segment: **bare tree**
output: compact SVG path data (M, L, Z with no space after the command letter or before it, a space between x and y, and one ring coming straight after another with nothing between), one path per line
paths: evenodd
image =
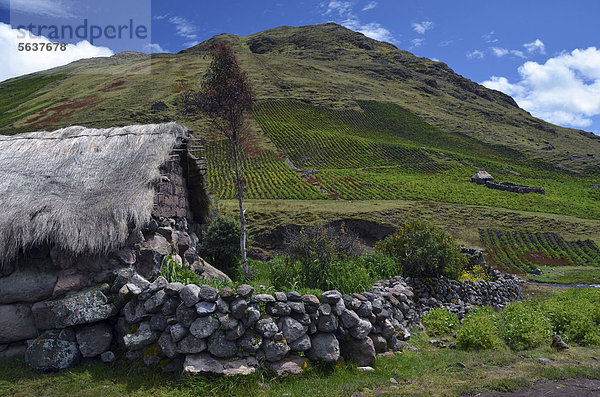
M200 91L187 91L182 95L181 104L183 113L192 113L201 111L210 117L213 127L228 139L232 151L231 164L235 172L235 181L240 214L240 246L242 265L244 275L248 276L248 265L246 251L247 238L245 212L243 205L243 199L245 187L242 162L243 144L249 134L248 116L252 108L255 98L252 86L246 73L240 68L237 58L231 45L225 42L218 42L210 53L212 61L203 79Z

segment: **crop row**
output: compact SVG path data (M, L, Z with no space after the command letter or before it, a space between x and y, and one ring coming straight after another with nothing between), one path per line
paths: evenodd
M288 167L274 152L266 151L254 156L243 155L243 172L246 198L257 199L319 199L324 197L317 188L306 182L299 174ZM207 169L206 180L209 192L223 199L231 199L237 197L235 185L235 172L232 166L232 158L231 151L226 141L217 141L209 143L206 147Z
M262 129L279 149L285 152L296 166L303 168L344 169L393 166L410 171L418 171L424 173L433 173L446 170L448 166L436 162L429 154L417 147L399 143L398 137L379 131L377 122L369 123L371 119L368 115L354 111L337 112L332 110L318 108L292 101L273 101L260 104L255 111L255 117Z
M558 266L563 265L588 265L600 266L600 249L596 243L590 240L568 241L556 233L536 233L521 231L507 231L491 229L479 230L481 240L486 248L492 263L503 268L528 271L540 265Z

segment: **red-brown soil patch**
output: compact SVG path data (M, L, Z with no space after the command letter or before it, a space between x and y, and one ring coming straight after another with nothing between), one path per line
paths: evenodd
M543 253L537 252L529 252L524 255L524 259L529 262L538 264L542 265L559 266L569 266L573 264L566 259L562 258L558 259L552 258L547 258Z
M343 181L349 183L353 183L358 182L357 180L351 177L344 177L340 179L342 180L340 181Z
M321 180L313 176L309 176L311 175L304 177L307 182L313 185L322 183L321 182Z
M82 108L90 107L99 103L100 101L95 94L84 97L78 100L51 107L43 110L36 116L27 122L27 126L33 127L34 126L46 126L55 124L75 113L78 110Z
M263 150L261 149L255 136L249 136L247 140L244 143L244 152L246 156L251 158L260 156L263 152Z
M101 89L98 91L105 92L115 91L117 90L124 89L123 84L124 86L125 81L121 80L119 80L102 89Z
M150 63L138 66L131 69L131 73L135 73L140 71L144 69L160 63L165 63L165 61L159 60L160 61L155 61ZM167 61L166 63L168 63Z

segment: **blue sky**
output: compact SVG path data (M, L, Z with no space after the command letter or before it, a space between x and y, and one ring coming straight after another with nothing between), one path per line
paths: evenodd
M273 0L259 1L192 1L104 0L100 2L68 0L0 0L0 52L8 54L10 66L0 62L0 81L19 74L90 56L105 56L125 50L177 52L220 33L246 35L283 25L299 26L333 21L377 39L388 41L417 55L444 62L461 75L492 88L501 90L514 97L521 106L536 116L557 124L600 133L600 25L597 20L600 13L600 0L501 0L372 0L334 1L316 0L294 1ZM36 20L75 24L83 17L97 21L102 27L136 17L136 23L150 25L149 34L138 40L110 40L98 37L92 44L73 38L66 53L25 58L25 54L14 52L17 22Z

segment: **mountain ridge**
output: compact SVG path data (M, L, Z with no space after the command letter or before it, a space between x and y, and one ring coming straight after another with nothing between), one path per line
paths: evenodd
M208 64L206 53L216 41L227 40L235 46L241 65L248 73L255 86L259 100L297 100L336 110L361 109L356 101L365 100L396 103L435 127L456 134L465 134L486 144L501 145L521 152L529 158L552 163L559 167L579 171L600 168L600 141L591 133L559 127L533 117L518 106L511 97L498 91L488 89L456 73L444 63L418 57L391 44L374 40L335 23L299 27L283 26L246 36L226 34L216 36L177 54L157 54L150 56L132 53L121 53L109 58L81 60L65 66L0 83L0 99L12 84L21 95L19 83L31 85L27 80L41 76L64 76L20 98L16 106L0 105L0 134L40 129L49 129L75 124L104 126L173 120L189 123L196 130L202 129L203 123L180 117L172 103L183 89L197 87ZM151 112L150 105L159 99L169 106L163 113Z

